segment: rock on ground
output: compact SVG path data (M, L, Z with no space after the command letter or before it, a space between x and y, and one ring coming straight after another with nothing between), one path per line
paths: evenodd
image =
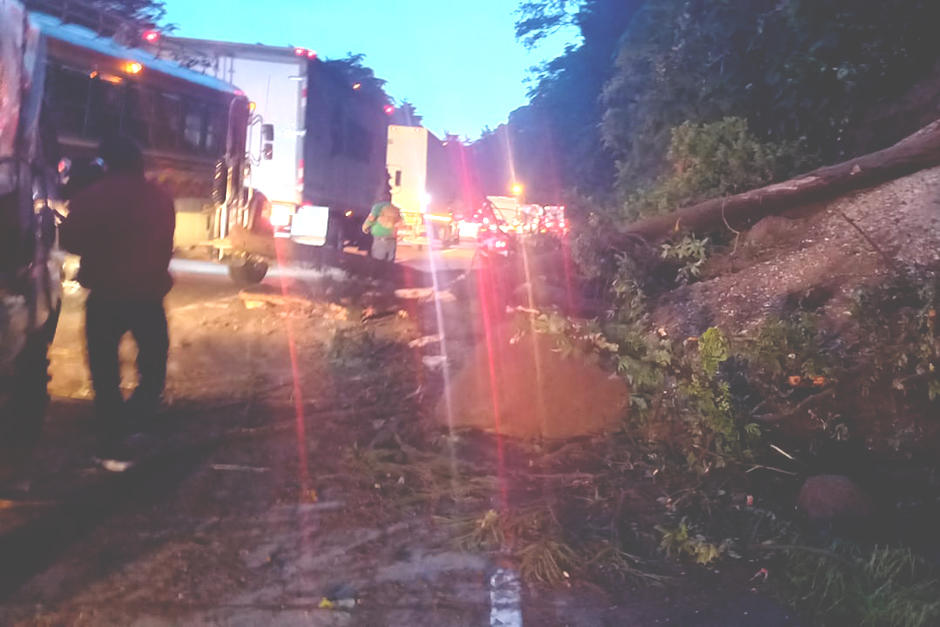
M576 356L564 356L555 350L550 337L530 334L514 338L509 326L496 329L490 342L481 342L474 350L464 368L453 377L450 390L452 425L456 428L476 428L522 438L562 439L611 431L618 428L629 403L629 391L625 383L596 365ZM443 398L436 409L436 418L446 426L449 422L447 401Z
M872 513L872 502L869 496L849 478L841 475L817 475L807 479L800 490L797 501L797 506L811 521L820 522L866 518Z

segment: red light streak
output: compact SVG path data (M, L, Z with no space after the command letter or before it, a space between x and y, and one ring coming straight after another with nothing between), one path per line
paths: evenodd
M488 361L489 379L495 430L497 441L498 473L500 484L500 500L503 511L508 510L508 492L505 475L505 457L498 387L497 362L493 324L493 319L496 314L494 310L496 300L495 296L494 273L489 262L484 261L483 266L477 276L477 284L480 302L480 308L483 321L485 339Z
M307 443L305 425L304 404L297 351L292 319L288 315L285 319L285 324L288 337L288 346L292 377L292 392L295 414L295 432L297 444L301 492L302 498L306 498L310 490L310 481L307 454ZM285 266L286 252L285 247L287 243L283 240L275 240L275 249L279 268ZM282 295L288 296L288 284L286 275L280 274L280 284Z

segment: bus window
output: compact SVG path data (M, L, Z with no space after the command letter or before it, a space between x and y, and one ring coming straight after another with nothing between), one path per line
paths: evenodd
M226 119L223 113L215 112L209 115L205 139L205 150L207 154L213 157L218 157L222 156L224 149L223 143L226 129Z
M154 103L152 131L154 147L166 150L174 150L180 145L181 133L181 102L177 96L166 93L155 94Z
M85 135L86 115L88 105L90 80L88 73L59 66L53 66L49 68L47 79L50 97L46 100L53 105L56 117L56 124L62 133L80 137Z
M116 132L121 129L122 113L124 101L124 84L96 78L91 81L91 92L90 105L86 135L93 137L100 137L104 134Z
M190 102L187 105L187 111L185 116L184 131L184 139L186 146L194 152L201 153L203 150L203 145L204 129L206 113L203 105Z
M145 148L151 145L150 129L152 122L152 114L153 94L139 86L133 85L128 88L124 121L123 131Z

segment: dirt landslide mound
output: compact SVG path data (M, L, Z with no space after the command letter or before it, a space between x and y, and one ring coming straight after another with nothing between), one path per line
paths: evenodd
M868 189L855 192L816 206L795 208L789 216L771 216L757 223L745 237L740 251L717 255L709 261L705 280L675 289L660 299L654 312L656 323L683 335L697 335L711 325L738 331L759 326L767 317L785 315L789 303L827 292L831 293L818 307L833 320L844 320L851 305L853 292L860 286L876 284L884 280L891 270L886 258L895 266L936 267L940 260L940 168L932 168Z
M543 335L513 336L509 327L497 329L491 342L482 342L476 347L467 363L451 381L451 405L452 423L455 428L475 428L521 438L563 439L612 431L619 427L629 402L629 390L622 380L578 356L566 356L555 350L550 339ZM441 398L435 414L441 424L448 425L448 411L446 398Z

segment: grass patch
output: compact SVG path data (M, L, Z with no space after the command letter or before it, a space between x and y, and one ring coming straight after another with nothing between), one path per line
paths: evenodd
M524 580L555 584L571 578L571 572L583 569L585 563L583 557L569 545L557 539L549 537L543 537L523 545L518 551L518 556L520 563L520 573Z
M575 577L594 575L639 584L663 584L670 578L656 572L650 562L625 552L610 542L587 530L576 533L562 525L551 508L542 503L502 513L492 509L480 515L437 519L452 530L455 543L461 550L478 551L498 551L512 557L518 562L520 574L524 580L555 585Z
M825 550L798 546L781 547L785 555L783 568L779 569L784 579L781 590L795 609L818 625L829 626L857 625L861 627L923 627L940 624L940 582L934 569L907 548L881 547L866 550L851 544L837 544Z
M477 503L488 500L498 489L498 478L491 475L475 473L468 465L452 460L447 456L419 450L400 442L400 448L388 449L353 449L348 459L349 470L366 478L370 484L378 487L397 505L403 507L426 505L433 508L445 500L458 504Z

